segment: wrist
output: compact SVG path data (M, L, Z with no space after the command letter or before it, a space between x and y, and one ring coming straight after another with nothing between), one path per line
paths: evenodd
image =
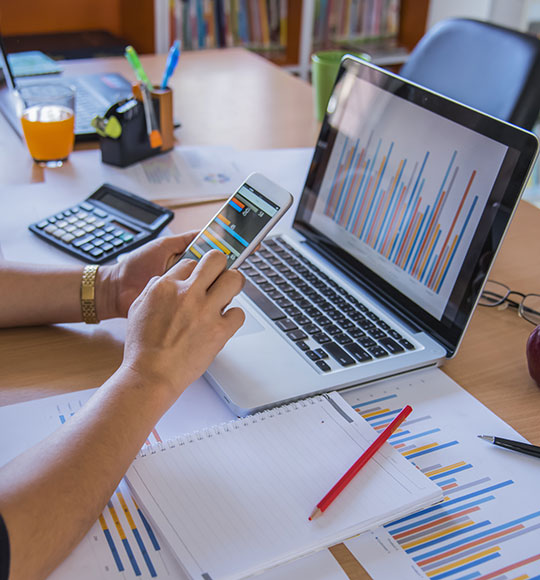
M148 393L154 403L162 407L164 412L173 404L188 386L182 380L172 380L160 372L155 371L151 366L147 368L138 361L133 362L125 358L115 374L122 378L132 389L139 391Z
M117 283L116 285L115 268L112 266L100 266L97 272L95 283L95 299L97 316L99 320L103 320L113 318L120 316L118 312L116 295Z

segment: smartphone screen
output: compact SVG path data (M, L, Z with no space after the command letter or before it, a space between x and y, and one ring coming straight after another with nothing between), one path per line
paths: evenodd
M251 243L262 229L280 209L280 206L273 202L245 182L213 220L191 245L183 257L198 260L207 252L213 249L221 250L227 257L227 268L230 268L240 255Z

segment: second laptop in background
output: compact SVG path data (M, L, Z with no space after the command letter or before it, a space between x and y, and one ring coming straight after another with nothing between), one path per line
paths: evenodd
M121 75L114 73L87 74L74 76L52 75L27 76L20 78L14 76L8 61L8 57L0 34L0 111L6 118L16 132L22 137L22 131L17 106L16 89L29 84L40 83L57 83L66 84L75 88L75 139L78 141L98 138L95 130L90 121L97 115L103 115L111 105L130 96L132 92L131 83Z

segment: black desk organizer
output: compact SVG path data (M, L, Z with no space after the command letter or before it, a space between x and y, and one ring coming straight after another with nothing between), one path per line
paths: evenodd
M155 112L158 125L162 134L163 146L155 148L151 148L147 129L143 103L135 98L127 99L112 105L104 115L105 121L114 115L119 121L122 131L118 139L100 135L100 143L102 162L119 167L126 167L132 164L172 149L173 143L172 95L170 89L169 90L152 93L152 102Z

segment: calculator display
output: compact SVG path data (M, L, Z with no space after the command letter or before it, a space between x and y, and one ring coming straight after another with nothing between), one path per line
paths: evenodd
M128 200L123 199L116 195L108 192L106 192L101 196L99 197L99 201L137 220L146 224L151 224L159 216L145 208L139 206Z

